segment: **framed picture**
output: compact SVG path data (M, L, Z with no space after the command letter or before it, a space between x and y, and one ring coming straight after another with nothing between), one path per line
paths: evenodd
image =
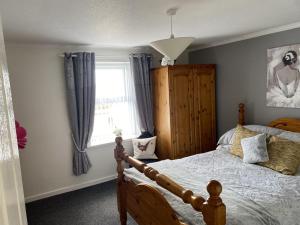
M296 44L298 45L294 45L268 49L267 52L267 59L268 63L267 74L267 106L277 107L300 108L300 49L300 44Z

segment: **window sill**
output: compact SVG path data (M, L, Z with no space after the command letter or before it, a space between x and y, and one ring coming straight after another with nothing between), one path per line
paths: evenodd
M106 147L114 146L117 144L114 142L107 142L109 143L105 143L97 145L87 147L88 152L90 150L97 150L102 149ZM126 138L128 139L125 139L124 138L123 143L125 142L129 142L133 139L131 138Z

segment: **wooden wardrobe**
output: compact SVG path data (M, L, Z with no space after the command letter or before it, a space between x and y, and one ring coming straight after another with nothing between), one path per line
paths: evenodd
M154 113L155 133L157 137L157 142L156 153L160 159L173 159L180 158L195 154L209 151L215 149L216 145L216 130L215 107L215 65L179 65L163 67L152 70L154 101Z

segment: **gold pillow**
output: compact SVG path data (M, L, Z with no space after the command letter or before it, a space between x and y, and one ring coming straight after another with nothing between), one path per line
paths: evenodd
M268 162L260 163L258 164L263 166L274 170L286 175L294 175L297 171L300 164L300 143L295 142L275 136L271 136L271 137L268 143L268 150L269 160Z
M238 124L235 130L233 143L231 147L230 153L232 154L240 157L243 158L243 152L241 144L241 139L250 137L255 136L260 133L252 131Z

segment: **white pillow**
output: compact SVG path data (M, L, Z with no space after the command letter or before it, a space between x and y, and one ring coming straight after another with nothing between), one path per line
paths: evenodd
M259 125L246 125L244 127L252 131L254 131L258 133L265 133L269 135L273 135L275 136L280 134L285 131L280 129L276 128ZM235 132L235 128L233 128L222 135L218 141L217 145L225 145L232 144L233 142L233 137ZM300 133L299 135L299 140L300 138ZM287 137L286 139L288 139Z
M217 143L217 145L229 145L233 143L233 137L235 132L235 128L232 129L224 133L219 139Z
M261 125L247 125L244 127L250 130L254 131L258 133L264 133L266 134L275 136L278 135L284 131L281 129L276 128L272 127L265 126Z
M254 163L265 162L269 161L269 159L267 149L266 138L267 136L264 132L263 134L259 134L255 136L241 139L241 143L243 152L243 162L248 163Z
M133 146L134 152L134 158L139 159L157 159L157 157L154 152L155 152L156 138L156 136L154 137L142 139L132 139Z

